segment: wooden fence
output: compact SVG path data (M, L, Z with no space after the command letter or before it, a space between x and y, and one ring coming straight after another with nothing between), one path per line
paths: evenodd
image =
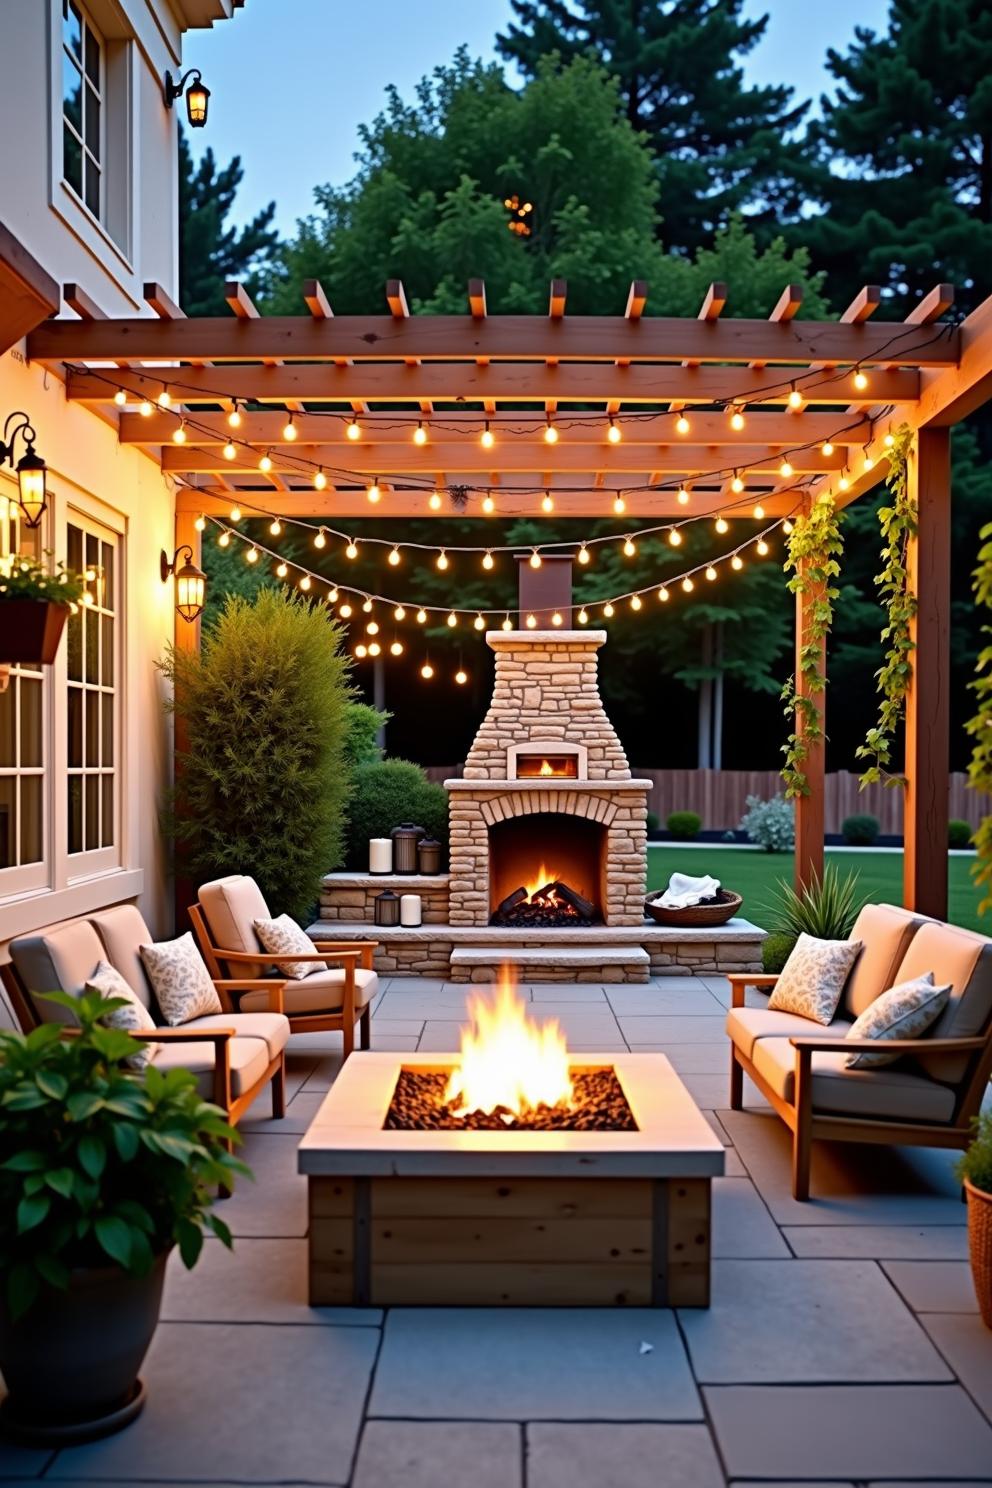
M737 828L749 794L766 800L784 790L778 771L751 771L680 769L656 769L633 767L633 775L654 781L647 807L657 815L662 825L673 810L692 810L700 815L705 830L722 830ZM878 818L882 835L902 835L903 825L903 793L901 788L872 785L860 792L856 773L836 772L826 775L825 830L828 834L838 833L846 816L866 813ZM948 818L964 819L975 829L986 815L992 814L992 798L969 790L965 773L959 772L950 776ZM462 766L427 768L429 778L440 781L461 775Z

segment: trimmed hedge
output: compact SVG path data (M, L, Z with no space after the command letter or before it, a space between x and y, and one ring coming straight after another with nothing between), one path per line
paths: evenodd
M687 841L692 840L697 836L702 825L702 818L695 812L688 810L671 812L667 818L666 825L669 832L674 839Z
M352 792L345 830L345 867L356 870L367 870L369 858L368 839L375 837L388 837L393 828L403 822L411 822L424 827L429 835L446 847L448 838L448 797L442 785L429 781L420 765L401 759L387 759L358 765L352 772Z
M851 846L871 846L876 842L880 831L880 824L877 818L869 814L854 814L844 819L841 826L841 834L845 842Z

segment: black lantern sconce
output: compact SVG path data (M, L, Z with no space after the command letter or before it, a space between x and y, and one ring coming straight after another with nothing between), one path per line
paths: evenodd
M35 432L28 416L19 410L8 415L4 425L3 439L0 443L0 467L7 461L16 469L19 489L19 503L26 525L32 529L39 526L47 504L46 463L34 450ZM15 466L14 459L15 442L19 433L25 443L25 452Z
M161 552L160 566L163 583L174 574L176 582L176 610L183 619L190 623L194 622L203 611L206 591L206 574L193 563L193 550L188 544L177 549L171 564L165 551ZM186 557L180 567L180 559L185 553Z
M176 100L185 93L188 122L192 128L200 128L206 125L210 90L203 84L200 69L192 68L176 80L170 72L166 71L163 90L166 107L171 109Z

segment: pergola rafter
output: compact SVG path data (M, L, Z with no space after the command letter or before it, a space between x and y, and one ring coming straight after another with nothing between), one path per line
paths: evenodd
M470 500L459 516L540 516L545 491L556 516L609 516L613 502L631 521L718 517L775 520L808 508L825 492L843 506L884 479L892 437L906 426L913 436L909 473L920 502L920 533L908 565L920 604L918 647L907 713L906 903L939 916L946 906L947 673L949 476L947 430L992 395L992 299L957 326L943 319L954 304L953 287L940 283L899 322L876 320L882 292L867 284L837 320L803 319L801 286L786 285L766 320L725 317L733 287L713 283L694 319L650 316L646 283L632 280L623 316L570 316L565 281L552 280L545 316L491 315L482 279L472 279L464 315L416 316L399 279L385 285L386 316L335 316L318 281L303 285L306 316L260 317L240 285L227 287L233 317L188 319L154 286L145 287L150 317L103 319L97 306L71 301L83 319L44 322L27 337L29 357L65 369L67 396L119 421L121 442L145 447L178 480L177 537L197 547L197 517L226 518L235 499L246 512L324 519L452 514L444 490L462 486ZM811 795L797 803L799 881L822 868L823 749L816 746L806 766ZM797 647L806 644L809 603L797 604ZM122 397L127 405L152 404L151 417L113 407ZM242 420L233 434L224 413L237 402ZM382 501L370 508L365 487L376 481ZM543 439L548 416L553 416L558 442ZM163 412L153 407L164 387L172 400ZM172 439L180 417L185 420L181 442Z

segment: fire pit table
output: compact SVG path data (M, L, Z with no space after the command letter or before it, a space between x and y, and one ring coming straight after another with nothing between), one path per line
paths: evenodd
M594 1089L618 1082L635 1129L487 1129L395 1127L400 1073L406 1093L424 1076L448 1075L459 1066L459 1055L364 1052L349 1057L299 1147L299 1170L309 1181L309 1297L311 1305L705 1306L709 1304L711 1179L724 1172L724 1149L664 1054L570 1054L572 1076L595 1072Z

